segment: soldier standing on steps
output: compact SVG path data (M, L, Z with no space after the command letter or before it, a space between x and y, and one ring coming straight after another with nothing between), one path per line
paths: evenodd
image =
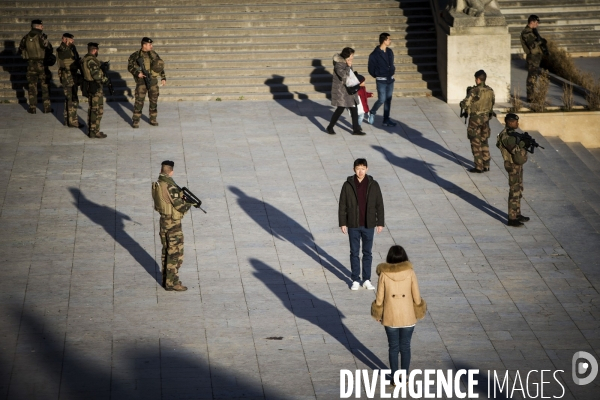
M29 105L28 112L32 114L36 114L37 104L37 85L39 80L41 86L42 96L44 107L44 113L49 113L53 112L50 101L48 84L47 79L44 62L47 52L52 53L52 46L48 40L47 35L42 32L43 28L43 22L38 19L31 21L31 31L26 35L22 39L19 46L19 51L24 59L27 60L27 71L26 76L28 83Z
M521 33L520 39L522 47L526 55L526 58L528 71L526 88L527 92L527 99L530 103L532 101L535 88L535 84L540 73L540 64L544 53L547 53L546 42L539 34L537 30L540 21L538 15L530 15L528 18L528 23Z
M108 137L104 133L100 131L100 124L103 114L103 84L107 83L108 79L101 69L101 63L97 58L99 45L91 41L88 45L88 53L84 56L82 64L84 78L85 92L87 92L88 100L88 134L90 138L104 138Z
M517 227L524 226L523 222L527 222L531 218L521 215L520 199L522 198L523 186L523 166L527 160L527 152L525 148L526 145L517 131L519 124L518 122L519 118L517 114L510 113L505 116L506 127L498 136L496 146L500 149L504 162L504 166L508 174L509 187L508 206L508 221L507 225Z
M64 33L62 37L62 42L57 50L57 54L59 63L59 76L65 96L64 119L64 125L75 128L81 128L85 125L79 123L77 113L79 101L78 100L78 88L81 84L82 78L79 72L80 68L80 58L74 42L74 36L69 33Z
M162 245L161 264L163 280L163 287L168 291L186 291L187 287L183 285L179 278L178 272L183 262L184 250L184 239L181 222L184 215L192 205L183 195L182 191L172 178L173 174L174 162L169 160L164 160L161 165L161 171L157 181L152 184L152 194L156 211L160 213L160 236Z
M141 49L131 54L128 60L128 70L133 76L136 82L134 111L132 118L132 128L138 128L146 95L147 93L150 102L149 109L149 116L150 124L154 126L158 126L157 117L157 102L159 94L158 77L160 77L162 87L166 84L166 76L164 70L164 62L160 57L153 49L153 41L147 37L141 39ZM143 59L144 69L137 63L140 56ZM150 78L149 87L146 84L145 78ZM151 76L146 76L143 69Z
M475 78L476 86L472 87L468 91L467 97L460 103L461 108L468 110L469 116L469 122L467 130L467 134L470 141L475 167L468 171L472 173L481 173L489 170L490 162L490 157L488 141L490 133L489 121L493 114L493 107L495 103L495 97L493 89L485 84L487 76L484 70L480 70L475 73Z

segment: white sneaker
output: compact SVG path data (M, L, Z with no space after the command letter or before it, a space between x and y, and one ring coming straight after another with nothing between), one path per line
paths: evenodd
M375 287L371 284L370 280L365 280L362 285L365 289L370 290L375 290Z
M360 286L360 283L358 281L354 281L352 284L350 289L353 290L359 290Z

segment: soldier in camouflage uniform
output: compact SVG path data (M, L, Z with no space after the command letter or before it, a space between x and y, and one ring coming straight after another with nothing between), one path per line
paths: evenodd
M177 185L172 178L174 162L167 160L162 162L161 167L161 172L157 181L152 184L152 193L156 211L160 213L160 236L162 245L161 264L163 280L163 287L168 291L184 291L188 288L183 285L179 278L178 272L183 262L184 252L184 238L181 224L181 220L185 214L193 204L188 201L183 195L181 190Z
M49 113L53 112L50 101L46 70L44 63L47 51L52 53L52 47L46 36L43 32L43 24L41 20L33 20L31 23L31 31L26 35L22 39L19 46L19 51L24 59L27 60L27 71L26 76L28 83L29 105L28 112L32 114L36 114L37 102L37 87L38 81L40 82L44 107L43 113Z
M103 84L107 83L108 79L101 69L101 63L97 58L99 44L91 42L88 45L88 52L84 57L82 63L84 78L87 89L88 101L88 134L90 138L104 138L108 137L104 133L100 131L100 124L103 114Z
M164 62L160 57L153 49L153 41L147 37L141 39L141 49L131 54L128 60L128 70L133 76L136 82L134 111L132 118L132 128L138 128L142 113L146 94L148 94L149 102L149 116L150 124L154 126L158 126L157 117L157 102L159 94L158 79L160 77L162 87L166 84L166 76L164 70ZM144 78L146 77L137 61L141 56L144 61L144 65L146 72L150 74L151 81L149 89L146 85Z
M59 64L59 76L65 96L64 119L64 125L75 128L81 128L85 125L79 123L77 113L79 101L78 100L78 88L81 84L83 79L79 72L80 68L80 58L74 43L74 36L69 33L63 33L62 42L58 48L57 53Z
M525 143L520 137L516 131L518 128L518 115L510 113L505 116L506 127L498 136L496 145L501 151L504 162L504 166L508 174L509 187L508 206L508 226L520 227L523 226L523 222L527 222L531 218L521 215L520 200L522 198L523 186L523 166L527 160L527 152L525 148Z
M493 89L485 84L487 76L483 70L480 70L475 73L475 79L476 85L469 90L467 96L460 104L461 108L467 110L469 114L469 122L467 130L467 134L470 141L475 167L470 169L469 172L476 173L481 173L489 170L490 162L490 157L488 141L490 134L489 120L493 115L493 107L495 103L495 95Z
M540 22L538 16L534 15L530 15L528 18L528 24L521 33L520 38L521 44L525 54L526 54L526 58L528 71L526 88L527 92L527 100L531 103L537 79L540 73L540 65L543 55L543 49L546 45L546 40L539 35L537 28Z

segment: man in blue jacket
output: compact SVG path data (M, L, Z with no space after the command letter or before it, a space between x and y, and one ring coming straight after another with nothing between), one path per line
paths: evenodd
M376 102L371 109L371 114L369 119L369 123L373 124L374 115L383 103L384 107L383 125L392 127L397 125L389 118L394 86L394 76L395 72L394 57L393 51L388 47L391 43L391 38L389 33L380 33L379 40L380 45L375 48L369 57L368 66L368 71L371 76L376 79L378 98Z

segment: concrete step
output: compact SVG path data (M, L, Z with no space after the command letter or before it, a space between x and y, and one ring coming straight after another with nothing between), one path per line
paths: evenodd
M85 2L78 0L45 1L26 0L22 1L3 1L5 7L18 8L38 8L42 9L51 8L67 8L71 7L80 8L94 8L111 6L116 7L151 7L161 9L167 8L166 2L159 0L86 0ZM242 3L238 0L202 0L202 5L206 6L211 5L218 6L237 7L241 5L248 7L253 7L259 5L267 5L280 4L281 0L271 0L247 1ZM356 0L301 0L294 3L301 4L338 3L345 4L350 7L360 4L364 4L364 1ZM199 1L189 0L170 0L167 7L187 7L197 5ZM414 6L423 6L423 0L402 0L403 4Z
M594 156L590 150L584 147L581 143L575 142L568 142L566 143L573 152L578 156L581 161L585 163L588 168L595 174L597 178L600 178L600 161Z
M587 174L594 176L590 169L577 171L571 166L565 157L569 158L569 154L559 151L553 147L552 142L558 145L558 142L554 138L544 137L537 132L530 132L531 134L545 150L538 149L535 154L531 156L532 163L539 165L558 188L560 188L563 194L587 220L596 232L600 232L600 197L596 190L590 190L589 185L583 175Z

